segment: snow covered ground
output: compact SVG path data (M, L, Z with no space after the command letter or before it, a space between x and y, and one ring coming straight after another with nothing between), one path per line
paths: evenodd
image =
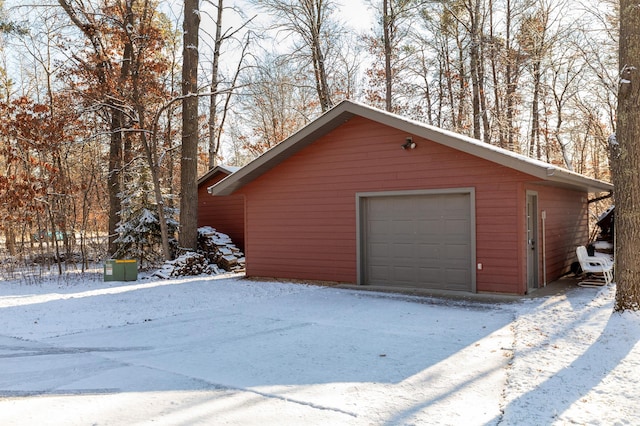
M0 280L0 425L180 424L295 425L460 425L637 424L640 404L640 314L611 314L615 288L576 288L562 295L503 303L469 302L357 291L299 284L250 281L234 275L167 280L143 279L133 283L102 282L101 276L28 285Z

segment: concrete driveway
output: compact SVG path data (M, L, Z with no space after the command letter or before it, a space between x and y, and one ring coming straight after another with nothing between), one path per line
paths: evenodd
M509 305L473 303L292 284L252 282L235 278L140 283L133 285L84 283L60 289L17 287L14 293L0 297L0 413L0 424L239 424L369 425L374 424L494 424L498 423L513 339L509 326L515 316Z

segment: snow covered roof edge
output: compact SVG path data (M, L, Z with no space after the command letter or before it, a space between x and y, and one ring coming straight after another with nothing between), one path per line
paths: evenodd
M211 169L206 173L198 179L197 184L199 186L204 183L213 176L218 173L223 173L227 175L230 175L241 169L240 167L224 165L217 165Z
M613 190L613 185L607 182L591 178L551 164L538 160L453 132L442 129L417 121L349 100L344 100L271 149L267 151L239 170L216 184L208 188L208 192L213 195L229 195L321 137L338 127L354 116L360 116L455 149L525 173L546 181L585 189L589 192L607 192Z

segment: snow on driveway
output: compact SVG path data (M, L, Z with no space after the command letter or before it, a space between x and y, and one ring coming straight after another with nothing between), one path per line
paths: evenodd
M520 424L547 424L559 418L590 423L579 405L607 406L599 395L620 386L624 373L606 383L600 383L603 372L637 367L639 327L627 327L629 343L618 351L605 341L598 347L614 359L594 373L583 374L576 390L557 377L570 378L571 367L589 370L589 362L601 362L597 355L579 357L592 351L610 316L610 295L595 289L581 289L575 298L560 297L507 304L460 302L295 284L251 281L239 277L222 276L163 281L141 280L135 283L105 283L95 280L79 280L64 284L23 285L0 282L0 424L168 424L251 424L358 425L461 424L469 425ZM624 393L636 392L639 385L623 382ZM630 414L620 407L614 415L623 420ZM561 401L554 401L558 386Z

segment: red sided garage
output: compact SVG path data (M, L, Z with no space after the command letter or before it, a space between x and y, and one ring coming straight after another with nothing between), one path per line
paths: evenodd
M344 101L244 167L208 188L210 198L241 197L244 201L244 246L247 276L333 281L364 285L454 291L523 294L559 277L568 271L575 258L575 246L588 242L588 198L614 189L609 184L460 135L350 101Z

